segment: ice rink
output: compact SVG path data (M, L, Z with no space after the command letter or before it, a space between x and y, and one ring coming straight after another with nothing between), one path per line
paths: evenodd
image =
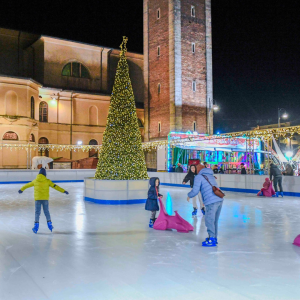
M83 183L62 183L61 186L70 192L69 196L51 190L50 210L54 228L53 234L47 229L45 217L42 212L40 229L37 235L33 234L34 210L33 189L27 190L20 196L17 192L21 185L0 185L0 300L61 300L78 299L82 300L137 299L214 299L230 300L257 299L265 300L294 299L300 300L300 249L292 244L293 240L300 232L300 198L292 197L264 199L251 194L235 193L227 193L220 219L219 246L215 248L202 248L201 243L207 235L204 220L199 212L197 218L191 218L192 206L186 200L186 194L190 189L161 187L168 213L176 210L195 227L195 231L188 234L174 231L157 231L148 228L149 213L144 210L144 205L103 206L83 201Z

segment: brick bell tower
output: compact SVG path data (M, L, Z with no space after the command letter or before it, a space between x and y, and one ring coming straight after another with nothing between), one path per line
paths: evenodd
M145 93L145 140L165 139L170 131L196 131L200 133L213 133L213 111L212 64L211 17L211 0L144 0L144 71Z

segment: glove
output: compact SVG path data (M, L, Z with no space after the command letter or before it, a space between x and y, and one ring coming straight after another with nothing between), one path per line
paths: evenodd
M68 195L69 193L70 192L64 191L64 193Z
M20 194L24 192L21 190L18 191L19 195Z

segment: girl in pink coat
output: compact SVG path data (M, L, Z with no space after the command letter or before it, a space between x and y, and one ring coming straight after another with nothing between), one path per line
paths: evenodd
M272 183L269 178L265 178L265 183L264 181L263 188L258 192L257 196L260 196L271 197L275 196L275 192L272 186Z

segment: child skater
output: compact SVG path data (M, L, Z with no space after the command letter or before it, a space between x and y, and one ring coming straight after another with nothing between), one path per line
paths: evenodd
M35 234L36 234L39 228L39 219L41 211L41 206L43 206L43 210L46 217L49 230L52 232L53 228L49 211L49 187L53 188L62 193L69 194L69 193L54 183L50 180L46 178L46 170L43 168L41 168L40 171L35 180L23 186L18 192L21 194L26 189L34 186L35 209L35 223L32 229Z
M151 177L149 181L150 187L148 191L148 195L147 200L145 206L145 210L151 211L151 216L149 224L150 229L151 227L152 229L155 221L156 212L159 211L158 201L158 197L164 197L160 194L159 193L159 185L160 183L159 178L155 177Z
M194 178L197 174L196 165L191 165L188 172L183 181L183 184L185 184L189 182L190 180L190 187L193 188L194 182ZM199 192L198 195L193 198L193 209L192 216L196 216L198 207L197 206L197 197L198 197L200 204L201 210L203 215L205 215L205 207Z
M187 201L194 197L201 191L203 201L205 205L206 210L205 223L209 237L202 243L202 246L207 247L215 247L218 243L217 239L218 235L218 222L222 207L223 202L223 198L218 197L213 191L213 186L218 187L217 183L213 174L212 169L208 168L201 164L197 166L197 171L198 175L195 176L194 185L192 191L188 193Z
M275 197L275 193L276 194L272 186L272 182L269 178L265 178L265 181L263 185L263 188L258 192L257 196L274 197Z

